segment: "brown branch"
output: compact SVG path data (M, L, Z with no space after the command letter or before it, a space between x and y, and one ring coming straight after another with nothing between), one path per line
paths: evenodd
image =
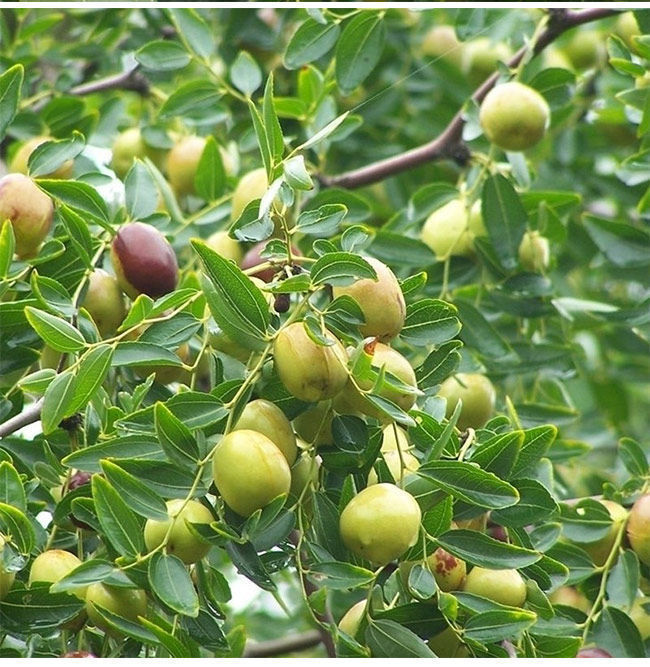
M36 402L29 405L21 412L0 425L0 439L8 436L23 427L39 420L43 403L43 399L41 399Z
M425 163L445 159L452 159L464 165L469 157L469 152L462 140L462 133L465 121L463 108L452 119L439 136L427 143L400 154L336 176L322 176L320 180L326 186L333 186L351 189L380 181L395 174L403 172ZM533 48L533 54L537 54L562 34L573 27L617 14L619 10L596 8L574 11L562 9L551 12L547 28L541 33ZM474 92L470 98L479 104L498 81L499 75L496 71L482 83ZM507 63L509 67L517 67L527 52L529 47L522 47Z
M149 91L149 84L146 78L139 70L139 66L137 65L132 68L121 73L86 83L75 86L68 91L71 95L78 96L82 96L104 91L117 89L124 90L129 90L140 93L142 95L147 95Z
M246 646L243 657L248 658L267 657L276 656L303 650L317 646L323 641L319 630L311 630L299 635L290 635L285 638L250 644Z

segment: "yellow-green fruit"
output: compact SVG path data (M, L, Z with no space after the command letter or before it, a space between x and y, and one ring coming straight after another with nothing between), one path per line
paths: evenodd
M463 55L462 44L456 35L454 28L448 25L438 25L429 29L424 36L421 46L422 55L443 59L453 64L457 67L461 67Z
M650 598L635 599L635 601L629 613L629 615L638 629L644 641L650 638Z
M7 595L12 586L15 579L15 573L5 571L0 565L0 601L4 599ZM0 534L0 555L3 550L5 546L5 538Z
M152 551L162 543L169 529L172 519L176 518L168 538L166 549L167 553L177 556L186 564L192 564L202 559L209 552L211 545L203 541L192 533L186 523L195 523L208 524L214 520L210 510L198 501L190 500L183 508L184 502L181 498L167 501L167 511L170 518L164 521L159 521L151 519L147 520L144 530L144 539L147 550Z
M466 646L461 643L457 635L450 626L447 629L440 633L429 639L428 645L435 655L441 658L463 658L469 656L469 652Z
M435 579L440 590L447 592L461 589L464 583L466 576L466 562L458 558L441 548L437 548L427 559L427 564Z
M331 426L335 414L330 408L328 402L322 402L310 407L299 415L293 421L294 427L297 435L309 444L313 444L316 447L333 444L333 439Z
M612 523L607 534L602 538L594 542L580 545L591 557L594 563L598 566L602 566L607 561L622 523L626 521L628 514L627 510L618 503L608 500L598 501L606 507L612 519Z
M564 52L572 64L575 69L580 70L588 69L601 66L605 62L606 56L605 39L603 34L595 30L584 29L574 31L568 42L564 45Z
M40 369L46 369L48 368L56 370L58 367L61 357L64 353L60 352L49 346L45 345L42 350L39 362ZM69 360L70 356L68 353L64 367L65 369L69 364Z
M125 318L126 312L123 295L117 279L102 269L97 269L90 274L88 282L88 288L82 305L91 315L100 333L104 337L114 333Z
M239 264L243 256L243 251L238 241L231 238L226 230L221 230L214 233L206 240L206 244L212 249L224 258L229 259Z
M528 271L538 273L543 271L548 267L550 259L550 245L548 239L540 234L536 231L527 231L523 237L518 250L519 260L523 269Z
M490 39L486 37L481 37L468 42L464 45L462 59L462 69L471 83L476 84L480 83L496 71L499 62L507 62L512 52L504 42L492 43Z
M195 179L199 163L207 141L206 137L192 135L180 139L171 149L167 158L167 170L169 182L177 195L182 196L195 193ZM229 176L233 171L232 157L224 148L218 147L225 173Z
M271 402L263 399L257 399L247 404L233 430L253 430L266 436L275 444L285 457L289 465L293 464L297 455L296 439L291 424L281 409Z
M121 132L116 138L113 144L112 153L111 168L121 180L127 174L132 165L135 158L143 158L145 155L146 147L139 128L133 127Z
M243 516L249 516L255 511L265 506L278 496L289 492L291 479L290 469L285 457L275 444L268 438L260 433L250 430L238 430L230 433L221 440L213 456L213 475L215 484L225 503L237 513Z
M451 256L470 256L473 252L473 244L474 238L487 235L481 213L480 202L476 202L469 211L464 201L456 199L449 202L431 213L422 228L421 239L436 255L437 259L441 261Z
M648 72L641 77L636 77L635 82L635 88L640 89L644 89L650 87L650 72Z
M377 280L369 279L359 280L347 286L335 286L332 293L335 298L346 295L354 299L362 310L366 323L359 328L364 336L373 336L386 343L399 334L404 324L406 307L404 297L397 279L391 269L382 262L372 257L363 257L376 272Z
M269 186L266 171L263 167L249 172L241 178L233 193L231 212L231 220L236 221L249 203L256 199L261 199L266 192Z
M0 222L9 219L12 225L15 239L15 252L20 259L30 258L36 255L39 248L49 232L52 222L54 209L52 199L42 191L38 187L32 179L22 174L13 173L6 175L0 179Z
M625 42L632 51L636 51L636 46L633 41L633 38L641 34L641 32L633 12L630 11L620 14L615 27L616 32Z
M368 487L355 496L343 510L340 520L340 532L344 543L349 550L367 560L380 565L384 565L400 556L417 541L421 518L421 511L415 499L407 492L392 484L381 483Z
M573 66L571 62L564 52L556 47L551 47L544 50L543 54L544 66L547 68L558 68L570 70L573 70Z
M410 447L407 434L405 430L394 423L392 423L383 427L382 434L382 439L381 452L389 452L399 450L403 452L407 451Z
M515 80L495 86L487 95L480 106L479 120L487 138L490 142L507 151L524 151L536 145L544 136L548 127L550 118L550 109L544 97L534 89Z
M358 602L348 609L341 619L338 624L338 629L343 632L352 637L356 635L364 615L366 605L366 601L365 599Z
M71 553L63 550L55 549L50 549L38 555L33 562L30 570L28 582L29 586L36 582L56 583L83 563L78 557ZM69 591L82 600L85 600L87 587L79 587Z
M494 411L496 395L494 387L488 378L482 374L472 373L458 373L443 382L438 395L446 399L446 417L450 418L454 411L459 400L463 402L457 426L461 431L471 427L475 429L480 428L490 419Z
M551 594L549 598L552 604L557 604L571 607L582 611L587 614L591 608L591 604L584 594L583 594L573 587L567 586L562 586Z
M24 174L28 174L28 161L31 154L36 148L45 142L53 139L52 137L41 135L32 138L24 142L16 152L9 165L9 172L14 172ZM39 175L40 178L61 179L69 179L72 175L74 164L73 160L66 160L63 164L53 171L47 174L43 174Z
M418 470L420 464L417 458L409 452L405 451L392 450L383 453L383 458L392 476L396 483L400 484L408 474ZM378 483L378 477L376 472L373 468L368 475L368 486Z
M158 365L154 366L138 366L134 367L134 373L145 380L151 373L155 373L155 381L163 385L184 381L187 373L185 369L179 366L165 365ZM176 354L184 364L190 363L190 349L188 344L184 343L176 350Z
M115 614L133 622L137 622L138 616L146 617L147 607L147 598L144 590L110 586L102 583L94 583L88 587L86 595L86 611L89 619L95 626L111 636L120 637L120 634L107 625L97 610L96 605L102 607Z
M638 557L640 561L646 565L650 565L650 494L646 494L637 499L630 511L627 527L627 533L630 545Z
M290 494L294 499L298 499L309 483L315 484L318 480L320 464L320 457L314 457L308 452L303 452L297 459L291 468L291 475Z
M526 599L526 584L516 569L492 570L479 567L474 567L467 576L463 590L470 593L483 597L504 605L519 607L523 605Z
M414 370L407 359L397 351L385 344L377 343L374 347L371 364L374 369L378 370L383 367L387 376L391 374L403 383L416 389L417 384ZM346 386L345 390L337 401L354 411L386 421L386 416L358 391L351 381ZM411 410L416 400L415 394L388 387L384 387L378 391L378 395L392 402L405 411ZM370 379L356 381L360 388L364 390L370 390L375 382ZM386 381L390 381L390 377L386 377ZM342 411L338 405L337 410Z
M275 369L287 390L296 398L309 402L316 402L336 396L343 388L348 380L347 363L347 355L343 346L338 340L332 345L327 346L319 345L310 338L302 322L296 322L281 330L274 341L273 352ZM325 335L331 339L335 339L332 333L326 331Z

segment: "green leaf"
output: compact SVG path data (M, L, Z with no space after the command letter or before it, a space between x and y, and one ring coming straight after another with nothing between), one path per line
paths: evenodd
M178 34L182 36L186 44L191 48L194 53L203 58L208 58L214 53L215 47L215 34L213 29L194 8L180 8L176 7L167 10L177 30Z
M524 439L520 449L519 455L511 474L513 478L519 477L529 472L546 455L557 436L557 427L552 425L541 425L524 431Z
M128 366L181 366L183 361L174 353L162 346L144 342L120 342L116 347L111 362L113 367Z
M585 215L584 220L585 228L592 240L607 259L616 266L625 268L646 267L650 264L650 233L639 227L626 223L617 222L596 217L592 215Z
M303 155L297 155L287 160L284 164L284 174L286 182L292 187L299 190L309 190L313 189L313 182L306 168Z
M615 607L606 605L597 618L589 637L597 646L607 651L615 658L645 658L645 651L643 641L636 626L629 616Z
M149 564L148 575L151 588L158 598L169 608L182 615L194 617L198 616L199 610L199 600L187 568L178 557L158 552L151 557Z
M454 303L457 308L463 328L461 336L465 343L487 357L497 359L504 357L511 353L510 347L497 330L487 320L481 312L470 303L461 299L454 299Z
M142 528L136 516L112 485L108 481L97 475L93 475L92 482L92 493L99 522L103 532L110 543L121 555L135 557L144 549Z
M158 204L159 194L150 172L147 168L141 161L136 159L127 174L124 182L125 190L125 200L127 212L129 216L132 220L141 220L150 216L156 211Z
M15 249L15 236L13 230L13 226L10 220L5 220L0 225L0 278L6 277L9 273Z
M139 434L113 438L85 448L72 453L62 459L62 465L90 472L101 472L100 460L109 458L113 460L128 459L153 459L157 457L162 459L163 455L159 443L153 434Z
M348 94L361 84L372 71L380 59L385 39L385 26L383 20L383 12L366 11L359 14L347 22L336 47L336 66L335 71L337 84L343 94Z
M65 371L57 376L48 386L44 396L43 405L41 411L41 421L43 433L47 435L51 433L56 429L63 418L73 413L76 388L76 377L73 372Z
M511 482L520 494L519 502L511 507L493 511L491 515L492 519L501 525L509 527L523 527L527 525L537 524L543 521L559 509L557 504L545 487L538 481L530 479L521 479Z
M433 345L437 346L454 338L461 331L461 324L457 316L457 311L454 306L438 299L424 298L407 305L405 324L399 335L411 345L422 346Z
M259 88L262 83L262 73L258 65L252 56L247 51L240 51L232 65L230 71L230 78L233 85L245 95L249 98Z
M0 502L0 533L6 536L10 537L11 543L17 548L19 552L28 556L34 547L35 541L35 532L32 523L26 514L20 509L4 502Z
M619 442L619 454L627 470L632 475L641 477L648 473L649 467L647 456L639 443L630 438L622 438Z
M79 181L75 181L49 180L39 179L38 184L46 193L73 209L91 216L96 219L99 223L109 223L108 209L104 200L99 194L96 189L86 183Z
M428 389L442 383L448 377L453 373L460 363L461 357L459 350L464 345L459 341L455 340L444 344L430 353L426 358L421 365L416 368L416 377L418 386L424 390Z
M104 581L120 571L111 563L105 559L94 558L83 562L73 570L51 586L49 590L53 593L66 592L71 592L77 589L82 588L94 583Z
M160 521L165 521L169 518L165 502L159 495L139 479L123 470L120 466L109 460L103 460L99 463L106 478L119 494L129 508L145 518Z
M374 658L436 658L435 654L427 646L422 639L405 627L392 620L372 620L368 625L364 636Z
M365 586L372 582L374 578L374 573L369 570L346 563L340 563L332 562L330 563L318 563L310 567L310 573L317 576L313 578L322 585L331 590L341 590L352 589Z
M275 110L273 98L274 82L273 73L270 73L265 88L263 103L263 121L273 165L278 164L281 160L284 149L283 136L280 124Z
M0 626L4 632L17 636L24 635L26 627L33 633L49 633L59 630L61 626L78 616L83 607L83 602L78 598L67 593L51 594L46 587L23 588L14 588L0 604Z
M457 461L441 461L430 461L418 469L418 474L430 479L443 490L455 497L472 504L490 509L498 509L514 505L519 500L519 494L513 486L500 479L493 474L482 470L476 466L469 463Z
M195 177L195 184L196 192L207 201L211 202L219 198L224 192L226 184L226 176L221 151L213 136L209 136L198 164L197 171Z
M48 313L42 310L31 307L25 308L25 316L38 335L51 347L56 350L62 352L75 352L83 348L86 343L81 333L74 327L64 320Z
M154 408L156 432L163 450L171 461L185 467L198 465L199 453L197 443L189 429L178 419L174 415L164 403L158 402Z
M333 48L337 41L340 33L339 23L332 22L324 24L318 22L310 17L298 27L287 45L284 55L284 64L287 69L297 69L323 56Z
M339 204L328 204L313 210L303 211L300 215L296 224L297 230L301 233L309 235L328 237L335 235L347 212L346 206Z
M75 131L69 139L55 140L50 140L43 143L36 147L29 156L28 165L29 175L34 178L47 175L52 173L62 166L66 161L71 160L81 153L85 146L85 140L82 134Z
M85 407L87 403L91 400L104 381L110 368L113 354L113 348L107 344L102 344L87 351L80 359L77 373L72 412L78 411Z
M344 252L335 252L325 254L312 265L311 272L311 280L313 285L328 283L332 285L347 285L358 279L368 278L373 280L377 279L376 272L366 260L356 254Z
M636 598L639 587L640 577L640 568L638 558L634 551L627 549L622 554L610 572L607 582L607 597L610 604L622 607L631 607Z
M59 216L72 243L77 251L86 268L91 269L93 268L90 261L90 256L92 253L92 238L89 231L87 222L78 214L66 205L60 205L58 209Z
M0 464L0 503L10 505L23 512L26 510L26 497L24 489L18 473L12 464L8 461L2 461Z
M487 643L516 638L524 631L531 627L536 622L537 616L533 611L523 610L498 610L482 612L471 617L466 623L464 633L468 638Z
M24 73L23 65L16 64L6 70L0 77L0 139L4 139L7 129L17 112L22 88Z
M191 56L180 43L172 41L167 41L159 40L150 42L146 44L136 51L135 56L136 61L141 64L144 68L156 71L172 71L186 67L192 60Z
M202 114L217 107L222 94L217 84L205 79L199 79L185 84L172 93L163 104L159 111L158 117L162 120L170 119L176 116L183 116L193 118L198 117Z
M517 569L528 566L540 560L541 555L535 551L496 540L485 534L474 531L462 529L455 529L442 534L435 539L437 544L453 555L475 565L490 569Z

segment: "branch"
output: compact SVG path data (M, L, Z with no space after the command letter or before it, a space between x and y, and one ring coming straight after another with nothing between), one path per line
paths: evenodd
M130 69L118 74L75 86L68 91L71 95L78 96L82 96L104 91L117 89L134 91L146 96L149 91L149 84L146 78L139 70L139 66L137 65Z
M466 163L469 157L469 151L462 140L462 133L465 122L463 108L452 119L445 129L432 141L400 154L336 176L322 176L320 180L326 186L333 186L345 188L355 188L373 183L428 162L446 159L452 159L462 165ZM619 10L596 8L577 11L561 10L552 10L547 27L540 35L532 49L535 56L562 34L573 27L617 14ZM470 98L479 104L494 86L499 78L499 73L495 72L482 83L474 92ZM507 63L509 67L517 67L528 52L528 46L523 46Z
M322 640L321 633L317 630L311 630L299 635L290 635L285 638L250 644L246 646L243 657L247 658L268 657L282 655L311 648L320 644Z
M0 425L0 439L8 436L23 427L39 420L43 403L43 399L41 399L36 402L29 405L21 412Z

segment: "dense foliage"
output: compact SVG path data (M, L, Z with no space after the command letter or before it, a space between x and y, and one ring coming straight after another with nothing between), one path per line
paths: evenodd
M74 651L105 656L236 656L309 649L318 655L392 657L473 656L574 657L581 649L618 657L646 657L650 627L650 481L648 428L650 424L650 11L497 9L148 9L0 9L0 137L5 170L0 189L0 657L55 656ZM238 604L248 585L259 588L259 604ZM440 138L423 160L405 151ZM384 159L382 169L353 171Z

